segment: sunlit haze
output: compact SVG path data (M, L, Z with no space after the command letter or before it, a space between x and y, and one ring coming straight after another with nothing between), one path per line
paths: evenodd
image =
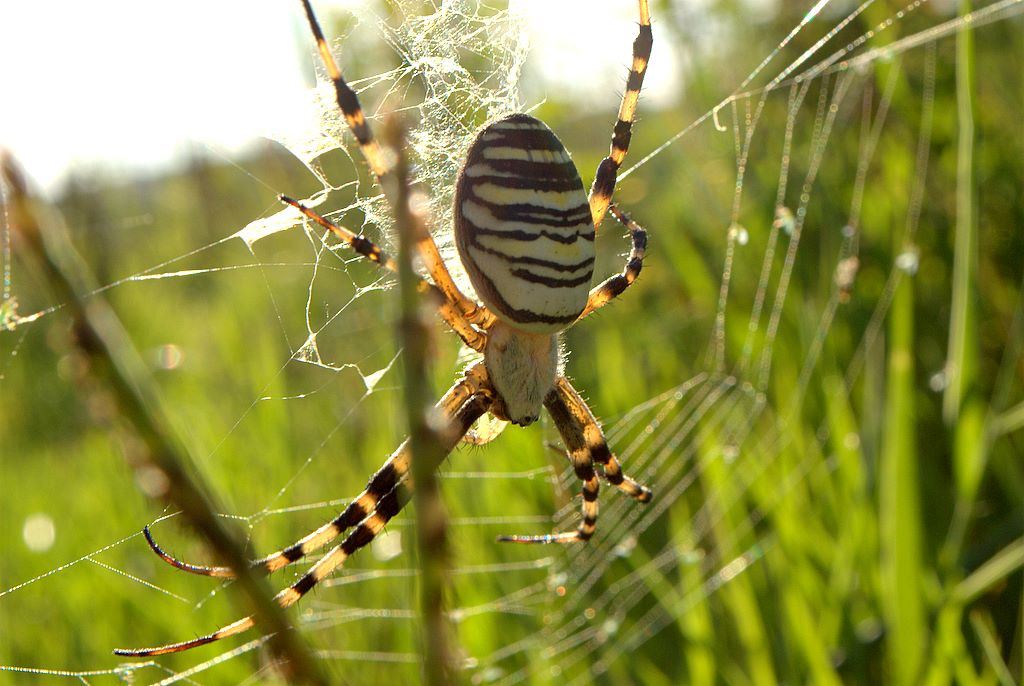
M250 141L271 130L283 129L295 115L301 92L311 84L312 74L302 41L309 40L297 0L179 0L173 3L112 0L90 3L59 0L49 2L5 3L0 12L0 63L3 67L0 115L0 145L11 149L40 184L55 189L71 168L100 164L107 170L144 171L162 168L198 143L211 154L229 157ZM529 73L542 81L530 94L542 98L548 90L568 91L590 103L607 101L611 112L623 83L636 23L634 2L619 0L545 2L522 0L532 31ZM657 55L649 77L644 99L656 101L664 96L671 65L668 49ZM355 2L317 1L323 11Z

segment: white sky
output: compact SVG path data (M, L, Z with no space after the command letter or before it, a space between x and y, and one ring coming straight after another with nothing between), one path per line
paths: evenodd
M26 2L3 1L0 7L0 145L10 149L38 182L52 188L72 166L94 163L143 170L161 166L184 152L187 142L197 142L226 156L268 130L287 130L311 76L301 57L307 53L308 34L297 0L95 0L38 0ZM636 25L636 6L632 0L523 0L531 23L531 73L542 74L552 90L568 88L584 98L601 97L613 110L625 77ZM670 50L657 52L644 90L647 102L667 96L673 73ZM357 0L321 0L315 4L321 11Z

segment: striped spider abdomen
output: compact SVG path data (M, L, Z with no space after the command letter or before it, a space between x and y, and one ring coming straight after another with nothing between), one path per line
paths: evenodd
M471 146L455 186L454 229L459 256L480 299L498 317L513 328L533 334L554 334L570 326L586 307L594 265L594 226L590 206L580 176L564 145L544 123L528 115L515 113L492 122L481 129Z

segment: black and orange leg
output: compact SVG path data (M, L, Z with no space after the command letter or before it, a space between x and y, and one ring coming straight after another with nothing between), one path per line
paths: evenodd
M393 193L389 193L390 184L384 179L394 168L374 136L355 92L345 81L325 39L309 0L303 0L303 6L322 61L334 86L337 104L345 120L357 141L361 152L371 170L376 177L394 210L396 200ZM465 319L483 328L491 326L495 320L494 315L465 296L458 288L450 274L431 235L427 232L417 243L417 249L434 283Z
M631 497L641 502L650 502L652 495L651 490L623 474L617 458L612 454L596 419L582 398L565 377L559 377L544 403L561 435L576 475L582 481L582 520L575 531L543 535L516 535L499 537L498 541L521 543L568 543L589 540L595 532L598 513L599 480L593 465L600 465L603 471L601 475L612 485Z
M298 201L286 195L280 195L278 200L293 207L308 219L336 236L359 254L385 269L397 273L397 264L374 243L365 237L339 225ZM442 318L457 335L472 349L482 352L486 344L486 336L474 327L454 302L448 298L441 288L428 282L421 280L418 286L419 291L431 300ZM433 246L433 240L428 235L426 240Z
M626 290L637 278L641 272L645 255L647 242L647 232L614 204L610 206L611 213L628 229L631 239L631 248L626 264L621 273L610 277L590 291L587 303L579 318L585 317L594 311L602 307Z
M626 156L630 142L632 125L635 119L638 101L651 53L653 41L648 0L638 0L640 25L638 35L633 44L632 63L613 133L609 155L599 165L589 196L589 202L595 227L599 227L607 212L615 186L618 172Z
M584 400L565 377L561 377L555 382L555 387L546 400L545 405L560 428L565 425L562 436L571 452L573 446L568 441L580 441L595 463L602 468L603 476L608 482L633 499L645 503L652 499L652 490L623 474L619 461L611 452L598 422Z
M581 495L581 521L575 531L541 535L505 535L497 537L499 542L538 544L583 542L590 539L595 532L599 509L598 500L600 486L598 478L593 466L592 456L585 446L581 434L563 431L562 418L552 413L553 418L563 435L576 476L582 482Z
M408 441L404 441L370 479L365 489L336 517L291 545L252 563L253 568L266 573L270 573L298 560L323 547L352 527L364 520L377 509L380 501L406 479L410 469ZM468 399L476 395L490 393L489 381L483 363L477 363L465 371L462 379L453 386L434 407L444 417L453 417ZM144 531L147 541L156 554L173 567L197 575L232 579L235 575L229 567L195 565L178 559L163 550L155 541L147 526ZM469 427L454 439L459 440ZM461 428L460 424L454 422L453 427ZM446 446L450 440L445 437Z
M307 19L314 37L319 55L334 86L337 104L348 126L352 132L369 167L379 181L392 170L366 119L356 93L345 81L327 43L309 0L303 0L303 5Z
M365 516L345 539L314 564L306 574L276 595L275 600L283 608L289 607L297 602L320 582L341 566L353 554L370 543L411 498L412 486L409 481L400 481L395 487L376 500L374 509ZM482 414L488 410L492 401L489 392L473 394L449 417L445 430L441 433L445 456L452 450L462 436ZM135 649L118 649L113 652L121 656L146 657L184 651L244 632L255 625L254 617L249 616L227 625L210 634L186 641L153 648Z

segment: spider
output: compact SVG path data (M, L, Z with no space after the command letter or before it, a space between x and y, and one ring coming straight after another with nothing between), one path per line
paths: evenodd
M589 407L563 374L560 333L620 295L640 274L646 246L646 231L610 202L618 171L627 152L635 111L653 42L648 0L638 0L640 22L631 68L613 132L609 155L600 163L589 196L565 147L544 123L526 114L512 114L487 123L476 135L455 184L454 229L459 256L483 305L473 302L456 286L429 232L415 245L432 281L420 280L420 291L435 301L441 317L467 346L483 355L482 361L471 364L435 406L444 422L440 434L445 456L452 451L484 413L523 427L534 423L544 406L564 439L568 458L582 484L582 519L575 531L533 536L501 536L498 541L525 543L567 543L590 540L597 527L599 476L638 502L649 502L652 491L624 474ZM254 568L269 573L306 556L352 529L348 536L275 598L281 607L292 606L359 549L367 545L411 498L410 457L407 440L392 454L339 516L287 547L252 563ZM388 196L385 178L394 171L366 120L356 94L343 79L308 0L302 2L321 59L334 86L339 107L371 171ZM591 289L596 228L609 211L629 230L632 246L624 269ZM397 266L376 245L284 195L279 199L336 236L362 256L393 272ZM256 624L251 615L196 639L152 648L114 650L117 655L141 657L183 651L243 632ZM147 527L143 533L154 552L173 567L195 574L216 577L233 577L231 568L194 565L172 557L157 545Z

